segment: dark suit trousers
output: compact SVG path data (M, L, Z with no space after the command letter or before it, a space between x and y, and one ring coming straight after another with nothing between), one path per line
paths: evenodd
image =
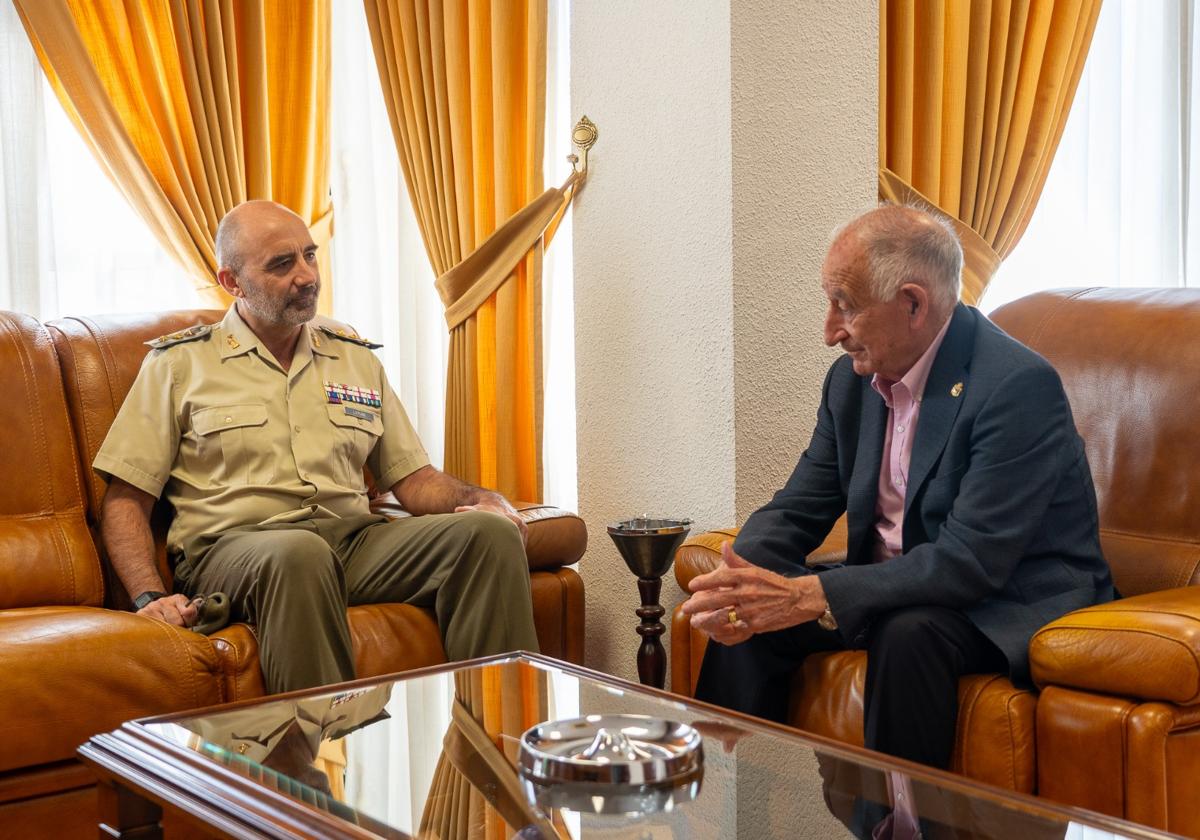
M866 642L867 668L864 701L864 743L870 749L944 769L949 767L955 736L958 707L958 680L962 675L1008 670L1004 655L960 611L938 606L915 606L879 615L872 621ZM697 685L696 698L742 712L780 722L786 722L791 679L805 657L815 652L843 650L847 647L839 632L823 630L813 621L780 631L757 635L737 646L709 642Z

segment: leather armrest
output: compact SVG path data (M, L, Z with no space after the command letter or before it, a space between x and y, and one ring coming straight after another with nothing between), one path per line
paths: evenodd
M1200 703L1200 587L1186 587L1155 592L1074 611L1040 629L1030 642L1030 660L1033 679L1038 686L1056 685L1107 694L1187 705Z
M739 531L738 527L705 532L690 536L682 543L675 556L674 571L677 583L686 595L688 584L692 578L714 570L720 563L721 544L726 541L733 541Z
M689 537L681 546L676 555L674 566L676 581L685 592L690 579L715 569L720 563L721 544L726 541L733 541L739 532L740 528L728 528L706 532ZM807 557L807 565L830 564L844 562L847 550L847 518L843 515L835 523L825 541Z
M513 505L524 520L528 529L526 551L529 566L531 570L553 569L573 564L580 560L587 547L587 532L582 519L576 514L551 506L514 501ZM395 517L403 514L404 510L392 492L386 492L373 497L370 504L371 512Z

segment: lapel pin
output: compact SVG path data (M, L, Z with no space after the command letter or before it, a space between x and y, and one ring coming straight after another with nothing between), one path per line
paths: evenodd
M231 349L237 349L241 346L233 335L227 335L227 343Z
M960 396L963 390L963 384L961 381L956 383L951 387L950 391L950 395L956 398Z

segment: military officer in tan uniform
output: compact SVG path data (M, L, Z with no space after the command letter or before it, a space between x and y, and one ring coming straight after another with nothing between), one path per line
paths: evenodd
M232 618L256 624L266 686L276 693L355 677L346 605L400 601L434 609L449 658L461 659L518 649L536 650L522 521L507 500L495 493L465 484L432 467L370 344L342 326L314 316L319 286L314 244L302 219L275 203L254 200L238 206L222 220L217 233L218 282L236 300L221 322L156 339L93 465L110 479L100 526L109 557L139 612L184 627L197 620L194 594L223 591L232 601ZM169 595L155 565L149 513L161 495L175 508L167 543L174 566L176 594ZM367 465L380 488L390 488L411 516L394 520L370 513L362 466Z

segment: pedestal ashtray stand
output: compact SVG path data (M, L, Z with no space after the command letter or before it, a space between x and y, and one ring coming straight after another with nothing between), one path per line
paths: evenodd
M659 638L666 628L659 620L666 612L659 602L662 578L670 568L676 551L689 532L690 519L648 518L644 516L623 521L608 526L607 530L628 568L637 576L642 605L635 611L642 621L636 630L642 639L637 656L640 683L662 689L665 683L666 655Z

